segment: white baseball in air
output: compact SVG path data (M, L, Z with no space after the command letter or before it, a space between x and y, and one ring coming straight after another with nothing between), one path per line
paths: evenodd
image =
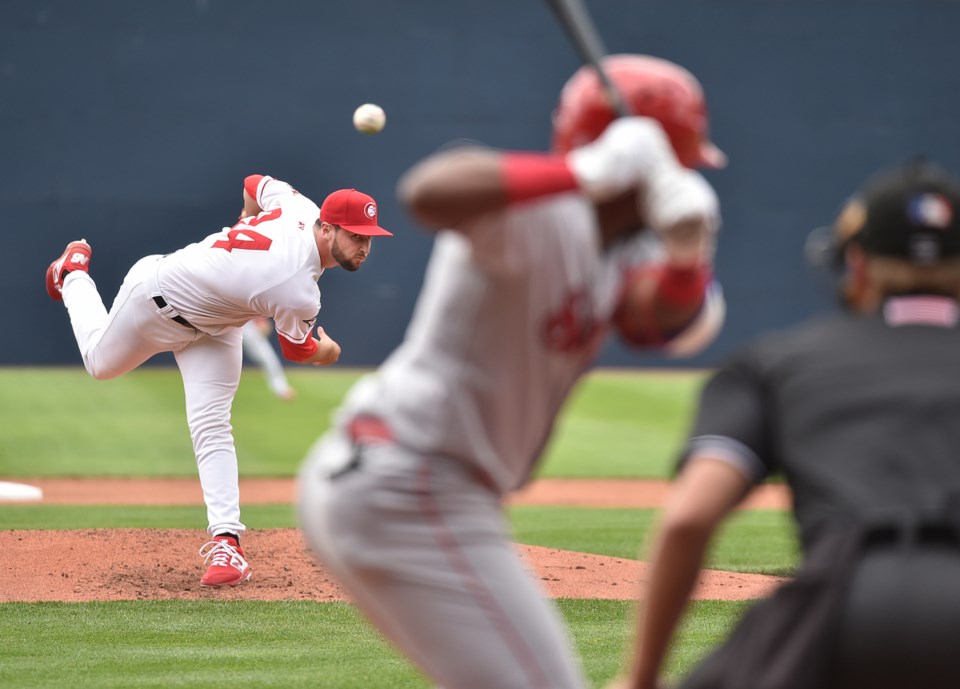
M384 128L386 121L386 115L384 111L380 106L370 103L366 103L359 106L355 111L353 115L353 124L357 131L366 134L373 134L378 133Z

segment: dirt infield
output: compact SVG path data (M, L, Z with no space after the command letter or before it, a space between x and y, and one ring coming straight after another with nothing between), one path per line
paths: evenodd
M145 600L154 599L347 600L342 591L308 553L297 529L254 530L245 535L243 545L255 572L252 580L233 590L203 590L198 584L203 562L196 552L206 539L203 530L145 529L89 529L58 531L0 531L0 602ZM628 600L636 597L646 576L645 562L533 546L519 545L519 551L550 597ZM28 482L43 489L45 504L70 504L184 505L202 503L198 480L181 479L37 479ZM511 504L569 505L599 507L656 507L662 504L668 487L664 482L540 480L512 498ZM700 579L696 595L699 599L738 600L765 597L784 580L776 577L705 570ZM294 500L294 482L283 479L249 479L241 481L242 504L284 504ZM782 509L789 505L789 496L776 486L768 486L754 496L748 507Z

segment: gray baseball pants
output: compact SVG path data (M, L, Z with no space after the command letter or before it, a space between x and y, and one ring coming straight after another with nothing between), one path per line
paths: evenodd
M425 457L388 442L356 446L339 431L332 431L314 447L301 470L299 485L299 516L310 547L366 615L401 651L444 689L583 689L587 686L560 615L535 582L511 542L499 495L481 482L462 464L447 458Z

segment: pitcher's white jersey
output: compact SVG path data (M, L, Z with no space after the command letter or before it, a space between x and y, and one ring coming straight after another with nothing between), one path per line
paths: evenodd
M196 328L211 335L218 335L227 328L240 326L258 316L273 317L278 332L294 343L301 343L310 337L320 306L320 293L317 282L322 272L319 253L312 228L319 215L318 206L283 182L264 176L257 187L257 201L263 210L258 216L243 219L234 225L164 257L158 262L157 277L158 285L168 303Z
M603 254L593 205L578 194L566 194L480 218L471 226L438 234L420 297L404 342L375 373L357 382L340 412L341 423L363 413L382 417L399 443L425 455L442 454L475 466L501 493L515 489L528 478L550 434L556 416L573 385L597 355L619 297L626 267L658 258L662 245L652 232L645 232Z

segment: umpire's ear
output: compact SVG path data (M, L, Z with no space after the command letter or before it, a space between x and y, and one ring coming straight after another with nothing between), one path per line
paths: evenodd
M855 241L851 241L843 248L843 268L838 278L838 285L841 299L845 306L859 312L870 311L874 306L871 296L875 291L871 289L868 267L868 257L861 245Z

